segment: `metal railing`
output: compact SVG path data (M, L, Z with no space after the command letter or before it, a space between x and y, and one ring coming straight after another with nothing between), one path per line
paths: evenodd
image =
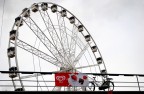
M144 91L144 74L111 74L113 73L109 74L111 73L107 74L93 73L85 73L83 74L98 76L108 75L110 77L108 78L113 78L113 80L111 81L113 81L115 86L113 87L115 88L114 91ZM3 75L11 73L14 73L11 71L0 71L1 75L0 73L1 76L0 81L0 91L6 91L13 90L13 86L12 81L9 77L9 79L2 78L2 74ZM21 80L24 82L28 82L29 84L30 85L25 85L25 87L31 87L35 88L35 87L39 88L43 88L44 86L45 88L48 87L44 85L38 86L40 85L36 84L37 83L43 82L43 80ZM34 74L49 75L55 74L55 72L36 72L20 71L15 71L15 72L16 73L27 74ZM55 82L53 79L53 81L51 80L45 80L44 82L48 83L49 82L53 83L53 85L51 86L49 84L49 87L54 87L56 86L53 86ZM20 85L17 85L17 87L20 87ZM35 83L35 84L34 85L30 83ZM14 81L19 81L18 79Z

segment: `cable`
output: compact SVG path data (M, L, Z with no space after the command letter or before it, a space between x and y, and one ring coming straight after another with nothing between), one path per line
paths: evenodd
M47 89L49 91L48 87L44 79L43 75L42 74L42 78ZM39 63L40 71L41 73L41 68L40 59L38 56ZM39 41L38 49L39 49L40 43Z
M38 80L38 72L36 76L37 84L37 92L38 90L38 84L40 88L42 91L42 89ZM35 67L34 58L34 54L32 54L33 60L34 71L35 71ZM34 48L36 46L37 38L36 36L36 39L34 43Z
M1 29L0 36L0 49L1 47L1 42L2 38L1 40L2 36L2 32L3 24L3 20L4 12L5 0L3 2L3 6L2 19Z

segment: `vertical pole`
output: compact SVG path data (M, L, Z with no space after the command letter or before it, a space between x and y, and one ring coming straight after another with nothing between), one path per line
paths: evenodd
M139 91L140 91L140 87L139 82L137 74L136 76L138 84Z
M38 90L38 72L37 74L37 92Z

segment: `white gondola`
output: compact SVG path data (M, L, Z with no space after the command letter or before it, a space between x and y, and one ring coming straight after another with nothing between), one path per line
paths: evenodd
M75 23L75 17L73 16L69 18L70 23L73 24Z
M85 39L87 42L90 41L90 35L86 35L85 38Z
M14 90L16 91L24 91L23 88L18 88L16 89Z
M63 10L61 11L60 12L62 17L66 17L67 16L66 11L67 10Z
M9 71L12 73L9 73L9 77L12 78L13 78L17 77L17 73L14 72L17 71L17 67L11 67L10 69L9 67Z
M91 46L92 52L96 52L97 51L97 47L96 46L92 46L92 48Z
M101 64L102 62L102 58L100 57L96 59L98 64Z
M104 68L104 70L101 70L101 74L107 74L107 72ZM107 75L101 75L105 78L107 78Z
M7 53L9 58L13 58L15 55L15 48L13 47L11 47L7 49Z
M10 30L10 40L15 40L16 34L16 30L12 30L11 32Z
M106 70L101 70L101 74L106 74Z
M51 11L54 13L57 12L57 5L52 5L51 7Z
M37 12L39 8L38 4L34 3L31 8L33 12Z
M78 27L78 31L81 32L83 31L83 25L79 25Z
M65 70L65 68L64 67L60 67L60 71Z
M48 10L48 4L46 3L42 3L41 5L41 9L44 11Z
M26 18L30 16L30 10L28 8L24 8L22 11L24 17L26 17Z
M15 18L15 24L16 24L16 26L19 26L19 27L23 25L23 20L20 19L23 19L20 17ZM20 20L21 20L21 21Z

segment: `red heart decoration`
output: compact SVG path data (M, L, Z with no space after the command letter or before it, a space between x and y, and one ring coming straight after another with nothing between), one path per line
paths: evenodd
M83 76L84 81L86 78L87 80L87 76Z
M76 75L72 75L71 78L76 81L77 80L77 76Z

